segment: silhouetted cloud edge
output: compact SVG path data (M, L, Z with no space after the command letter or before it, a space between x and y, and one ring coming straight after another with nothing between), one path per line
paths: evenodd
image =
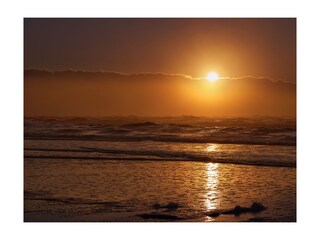
M46 69L41 69L32 68L28 69L24 69L24 76L29 76L44 75L46 74L54 76L56 75L71 74L82 74L103 75L107 77L115 77L115 76L128 78L133 77L145 77L149 76L166 77L175 77L184 78L190 80L206 80L206 77L194 77L190 75L185 74L175 73L151 72L129 73L125 73L114 71L101 71L79 70L68 69L64 70L58 70L54 71ZM257 76L247 75L248 76L232 77L220 77L219 80L235 80L248 79L255 80L253 79L263 80L267 80L273 83L280 83L296 85L296 83L282 80L275 79L270 77Z

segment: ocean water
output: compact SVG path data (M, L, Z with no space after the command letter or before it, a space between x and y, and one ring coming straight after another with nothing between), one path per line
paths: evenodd
M98 118L26 118L24 132L24 199L25 221L163 221L157 218L143 219L138 214L162 214L178 216L181 221L245 221L249 220L270 221L296 221L296 124L294 119L268 118L212 118L184 116L160 118L120 117ZM260 202L268 208L260 213L246 213L238 216L221 214L215 218L207 215L214 210L232 209L237 205L248 207L254 202ZM172 201L180 206L175 209L153 209L154 204L166 205Z

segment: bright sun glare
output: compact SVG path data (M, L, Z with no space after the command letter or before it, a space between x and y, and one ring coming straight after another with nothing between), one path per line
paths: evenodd
M217 73L215 72L209 72L207 76L207 80L211 82L213 82L219 79L219 77Z

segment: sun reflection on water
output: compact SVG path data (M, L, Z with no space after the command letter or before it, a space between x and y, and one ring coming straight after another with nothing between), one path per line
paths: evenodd
M208 211L210 211L216 209L218 205L218 197L219 191L218 193L219 174L219 170L218 172L219 164L217 163L207 163L206 167L207 173L207 182L206 187L205 202L205 206Z
M213 152L217 151L218 146L216 145L218 144L210 144L206 147L206 151L209 152Z

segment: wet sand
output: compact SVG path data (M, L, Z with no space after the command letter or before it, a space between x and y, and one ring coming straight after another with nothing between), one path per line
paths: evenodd
M296 221L296 169L285 167L271 167L197 162L125 161L66 160L44 159L25 159L25 180L24 220L40 222L45 221L53 222L104 221L108 222L173 221L200 222L268 221L287 222ZM266 206L266 210L256 213L245 213L238 215L221 215L213 217L207 216L214 210L233 209L237 204L246 208L254 202L259 202ZM180 206L176 209L154 208L155 204L165 205L171 202L176 203ZM157 218L143 218L144 214L151 214ZM171 218L166 220L166 216L174 216L178 219Z

